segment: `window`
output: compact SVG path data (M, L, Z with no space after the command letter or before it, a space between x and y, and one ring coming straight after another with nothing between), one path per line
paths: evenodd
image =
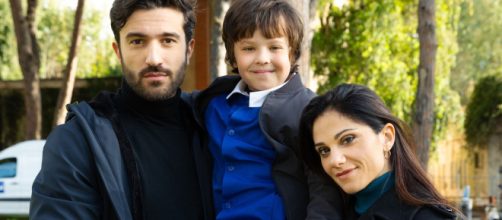
M11 178L16 176L17 160L16 158L6 158L8 159L4 159L0 160L0 178Z

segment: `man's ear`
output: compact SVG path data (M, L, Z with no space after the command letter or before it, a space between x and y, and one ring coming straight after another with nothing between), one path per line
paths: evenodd
M188 65L189 64L191 57L193 54L195 44L195 40L193 39L192 39L188 42L187 46L187 50L186 57L187 55L186 59L187 57L186 61Z
M388 123L382 128L381 133L384 138L384 143L385 143L384 147L384 151L390 151L392 148L394 144L395 140L395 128L392 123Z
M122 63L122 58L120 50L120 46L115 42L114 43L113 41L112 46L114 50L115 54L121 63Z

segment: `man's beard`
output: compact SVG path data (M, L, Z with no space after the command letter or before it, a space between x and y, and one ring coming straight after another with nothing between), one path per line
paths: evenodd
M133 90L136 94L145 99L151 101L159 101L166 100L174 96L177 90L180 86L184 79L187 62L185 61L181 65L176 74L174 74L171 70L158 67L154 66L150 66L142 70L138 73L135 73L128 69L126 65L122 64L123 73L127 83ZM144 75L151 72L161 72L166 74L166 77L170 77L171 81L166 82L162 81L154 81L150 82L146 86L142 84L142 80ZM158 87L162 87L159 91Z

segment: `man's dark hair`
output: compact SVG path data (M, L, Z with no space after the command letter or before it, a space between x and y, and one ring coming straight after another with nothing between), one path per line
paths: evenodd
M242 39L252 37L256 30L260 30L265 38L269 38L282 37L286 38L291 49L289 53L292 66L291 71L293 72L297 71L297 67L296 62L301 54L301 48L303 37L303 24L301 16L286 0L234 0L225 17L222 30L222 36L226 50L226 61L233 66L236 62L234 51L234 47L235 43ZM232 71L237 73L236 68Z
M196 17L194 9L196 4L196 0L115 0L110 11L111 26L116 42L120 44L120 31L126 23L129 17L137 10L147 9L164 8L172 8L177 10L183 13L184 17L184 23L183 27L187 43L193 38L195 25L196 21Z

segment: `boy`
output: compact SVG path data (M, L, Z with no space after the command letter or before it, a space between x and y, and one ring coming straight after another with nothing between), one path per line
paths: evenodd
M239 75L226 76L216 79L209 88L199 94L195 104L199 123L206 127L209 137L208 146L213 157L213 193L217 219L301 219L317 217L335 219L340 213L333 213L334 208L339 201L328 201L323 198L336 198L333 191L325 191L321 183L312 176L306 177L297 144L298 122L303 108L315 94L303 86L297 70L296 62L300 56L303 36L303 25L299 14L284 0L235 0L225 16L223 27L223 39L227 52L226 60Z

